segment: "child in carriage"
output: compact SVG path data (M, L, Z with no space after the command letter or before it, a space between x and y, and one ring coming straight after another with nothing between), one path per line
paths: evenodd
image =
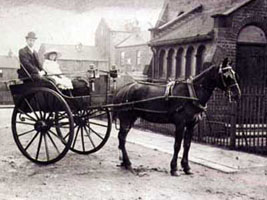
M73 85L71 79L68 78L64 75L63 75L58 63L57 64L57 59L60 55L60 53L58 51L54 50L48 50L44 55L45 60L44 61L43 66L44 72L45 70L47 74L47 78L51 79L58 87L59 89L66 90L71 90L73 89Z

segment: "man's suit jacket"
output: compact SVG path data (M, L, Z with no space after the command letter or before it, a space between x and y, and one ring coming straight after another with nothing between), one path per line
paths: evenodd
M40 77L38 72L42 70L42 66L39 60L37 52L35 51L32 53L30 49L27 46L19 50L19 58L21 66L19 72L18 70L19 76L19 78L28 78L28 76L24 69L22 68L25 68L32 77L34 79Z

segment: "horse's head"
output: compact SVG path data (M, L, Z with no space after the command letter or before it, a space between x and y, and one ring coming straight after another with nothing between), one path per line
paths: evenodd
M241 92L238 81L238 77L236 73L233 69L230 62L229 62L227 58L226 58L219 67L218 75L218 79L217 84L218 82L218 87L224 91L225 91L229 98L229 101L234 100L236 101L240 99L241 95Z

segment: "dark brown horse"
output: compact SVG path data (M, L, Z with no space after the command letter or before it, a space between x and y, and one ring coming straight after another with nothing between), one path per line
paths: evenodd
M173 123L176 127L175 136L174 153L170 164L171 170L171 175L177 176L177 159L183 137L184 139L184 151L181 163L182 168L186 174L191 174L188 160L188 156L194 127L199 122L199 114L205 110L206 104L210 98L215 88L219 88L229 94L232 99L237 100L239 99L241 94L235 73L231 66L227 64L227 60L225 59L221 66L212 66L194 78L190 81L176 82L167 86L163 86L147 83L141 83L135 82L127 85L118 90L114 98L114 103L124 105L114 110L114 115L120 120L120 128L118 137L119 141L119 148L122 152L122 166L132 171L131 164L125 146L127 135L137 118L142 118L148 121L156 123Z

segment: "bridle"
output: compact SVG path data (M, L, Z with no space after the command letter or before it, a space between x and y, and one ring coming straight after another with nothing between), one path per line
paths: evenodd
M222 66L220 66L219 70L219 74L221 82L223 86L222 90L223 90L228 98L229 102L231 102L232 101L231 96L232 96L231 93L231 88L234 87L239 87L238 82L237 84L236 76L234 71L230 65L226 66L228 67L222 68ZM234 83L230 85L226 85L228 84L226 83L225 78L226 76L230 76L234 81ZM222 71L226 70L225 71L225 72Z

